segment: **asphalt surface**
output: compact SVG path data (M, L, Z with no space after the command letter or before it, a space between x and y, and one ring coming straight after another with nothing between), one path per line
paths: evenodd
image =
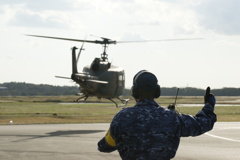
M110 124L63 124L41 125L14 125L14 121L13 124L5 125L0 125L0 159L3 160L74 160L120 160L120 158L117 151L110 153L100 153L97 149L97 143L104 135ZM218 122L212 131L198 137L182 138L177 154L174 160L200 160L204 159L211 160L235 160L240 158L240 122Z

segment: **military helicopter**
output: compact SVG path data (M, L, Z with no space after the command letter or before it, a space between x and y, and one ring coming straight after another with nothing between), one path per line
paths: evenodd
M102 39L93 41L91 40L72 39L66 38L54 37L35 35L26 35L35 37L55 39L62 40L82 42L82 46L79 50L78 56L76 56L76 51L78 48L74 46L72 49L72 71L71 78L67 77L55 76L58 78L62 78L71 79L80 85L80 93L76 95L80 96L76 101L82 100L83 98L85 102L90 96L94 96L99 99L103 98L107 99L111 101L118 107L119 107L118 103L112 99L116 98L121 101L122 105L119 106L124 106L128 104L129 99L122 99L119 97L123 94L125 87L125 74L124 70L120 67L115 66L111 64L108 60L108 55L106 52L108 45L112 44L121 43L144 42L164 41L187 40L199 39L201 38L183 39L172 39L158 40L136 41L118 41L112 40L108 38L100 37ZM85 66L82 72L78 72L77 64L81 53L84 49L83 48L84 43L90 43L101 44L103 47L103 52L100 58L95 58L92 62L90 66Z
M116 44L116 41L111 40L107 38L101 37L102 40L91 41L87 40L80 40L63 38L43 36L33 35L26 35L28 36L32 36L36 37L56 39L82 42L82 45L77 56L76 55L76 51L78 48L74 46L72 49L72 71L71 78L66 77L56 76L58 78L62 78L71 79L80 85L80 93L76 95L80 96L76 101L83 99L86 101L88 97L93 96L97 97L98 99L105 98L111 101L118 107L119 107L118 103L112 99L116 98L122 102L121 106L125 106L128 102L129 99L122 99L119 97L123 94L125 87L125 75L124 70L120 67L115 66L111 64L108 60L108 55L106 52L107 46L110 44ZM103 52L100 58L95 58L92 62L90 66L85 66L82 72L78 72L77 64L81 53L84 49L83 48L83 43L94 43L103 45Z

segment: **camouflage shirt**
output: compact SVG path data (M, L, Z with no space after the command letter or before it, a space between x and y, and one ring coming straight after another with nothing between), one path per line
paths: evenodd
M98 147L99 151L104 152L111 152L117 150L123 160L163 160L170 159L174 157L178 148L180 140L180 137L193 136L197 136L202 134L212 129L214 124L216 121L216 115L213 113L214 109L210 104L206 104L201 111L194 116L182 114L178 114L174 111L160 107L155 101L146 99L139 102L133 107L126 108L117 113L113 119L108 132L105 137L101 139L98 143Z

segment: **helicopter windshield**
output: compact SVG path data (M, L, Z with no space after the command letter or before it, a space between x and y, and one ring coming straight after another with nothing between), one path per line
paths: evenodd
M124 83L125 79L124 74L120 74L119 77L119 86L124 86Z

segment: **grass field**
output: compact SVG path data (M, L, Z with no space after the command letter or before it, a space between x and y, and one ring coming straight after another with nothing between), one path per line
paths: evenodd
M77 98L74 96L35 96L33 97L0 97L0 125L5 125L10 123L10 121L13 121L13 124L41 124L64 123L97 123L110 122L113 117L121 108L116 108L114 104L107 100L101 100L99 104L97 98L91 98L85 103L72 103ZM240 97L216 97L217 101L215 111L218 116L218 121L240 121ZM187 114L195 114L202 108L201 104L203 104L203 97L179 97L177 101L177 109L180 113ZM157 101L161 106L165 107L174 102L174 97L160 97ZM130 97L124 97L131 99L126 107L133 106L136 102ZM194 107L188 107L192 105Z

